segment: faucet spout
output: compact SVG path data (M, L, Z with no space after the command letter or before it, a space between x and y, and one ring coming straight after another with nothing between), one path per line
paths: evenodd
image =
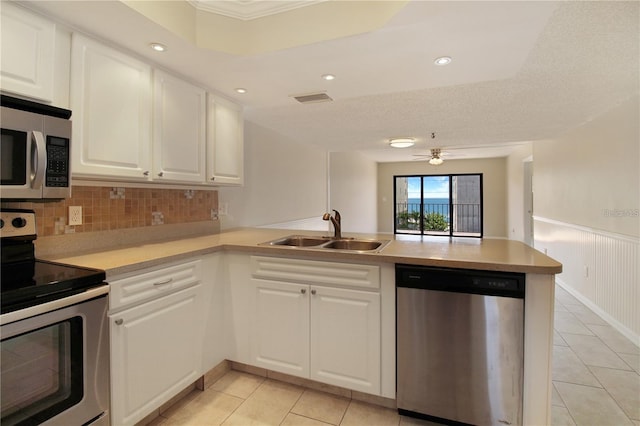
M331 214L329 213L324 213L322 219L326 221L330 220L332 223L334 227L334 238L338 239L342 238L341 233L341 219L340 214L337 210L333 210L335 213L335 217L331 216Z

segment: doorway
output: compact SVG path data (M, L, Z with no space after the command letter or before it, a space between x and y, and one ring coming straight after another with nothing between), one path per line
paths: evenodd
M523 199L524 203L523 208L523 226L524 242L528 245L533 247L534 243L533 197L533 158L528 156L523 162Z

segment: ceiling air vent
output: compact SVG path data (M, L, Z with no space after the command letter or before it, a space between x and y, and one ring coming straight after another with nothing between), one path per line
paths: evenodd
M314 93L301 95L292 95L298 102L303 103L311 103L326 102L334 100L322 91L318 93Z

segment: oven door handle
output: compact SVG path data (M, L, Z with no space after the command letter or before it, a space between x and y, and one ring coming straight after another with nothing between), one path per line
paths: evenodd
M44 136L42 132L36 131L32 131L32 161L32 168L31 185L32 189L39 189L42 185L44 178L46 167L46 149Z

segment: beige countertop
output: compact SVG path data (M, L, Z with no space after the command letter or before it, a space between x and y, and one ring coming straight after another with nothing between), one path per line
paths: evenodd
M429 237L383 234L363 234L345 233L344 237L391 240L380 252L350 252L337 250L260 245L264 242L294 234L313 235L328 235L322 232L251 228L244 228L209 235L130 245L106 250L64 255L49 255L42 258L76 265L106 270L107 278L168 262L224 250L262 255L269 255L335 261L378 263L399 263L419 265L545 274L556 274L562 272L562 264L521 242L501 239L493 239Z

